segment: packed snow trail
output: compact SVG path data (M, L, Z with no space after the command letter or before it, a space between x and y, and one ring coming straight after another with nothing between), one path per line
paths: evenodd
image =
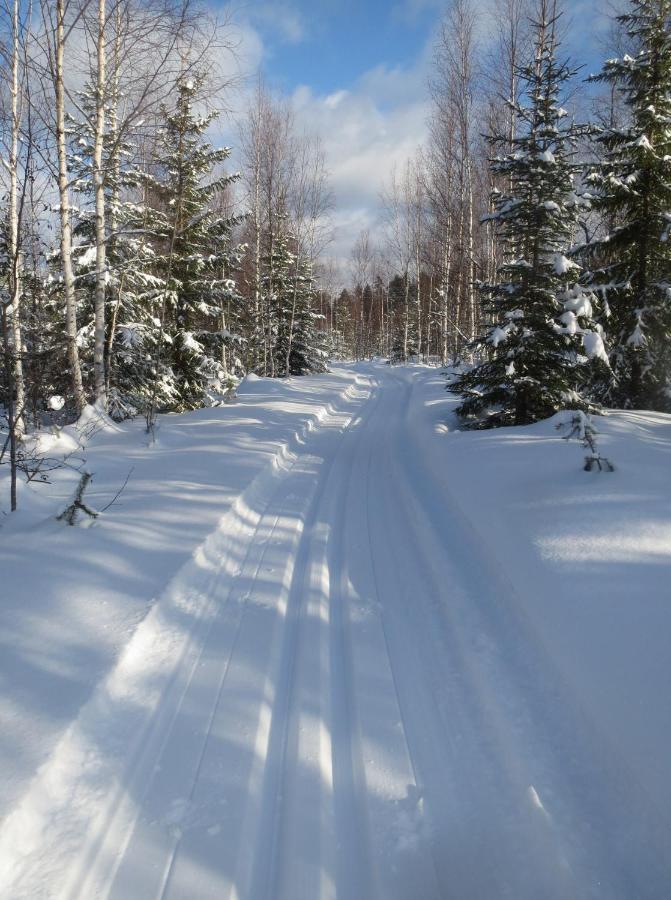
M163 600L163 618L139 626L136 643L41 773L13 819L0 835L0 860L12 862L0 875L1 897L133 900L328 900L497 900L555 900L663 898L671 893L668 823L621 765L541 650L491 549L485 546L449 493L449 471L440 483L429 477L412 414L423 371L379 366L369 368L313 429L306 429L242 498L203 552L203 578L187 567ZM129 726L128 697L135 700L138 735L130 735L120 770L100 773L107 740ZM21 847L21 834L35 834L41 819L40 845ZM156 679L156 696L127 687Z

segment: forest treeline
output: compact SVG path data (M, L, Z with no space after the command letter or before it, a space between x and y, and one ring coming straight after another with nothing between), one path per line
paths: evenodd
M610 407L671 411L671 36L670 0L628 0L623 13L613 17L608 42L613 55L593 77L576 67L569 52L580 21L571 21L559 0L501 0L496 4L495 37L479 38L478 5L469 0L451 0L436 43L431 84L432 111L429 142L390 177L385 198L387 239L375 248L366 232L357 239L352 256L352 284L334 304L335 330L347 350L363 356L381 352L393 361L417 358L462 365L449 389L464 398L458 410L466 427L529 424L564 408L586 411Z
M531 422L564 406L590 410L603 405L670 410L669 373L671 266L671 55L670 0L630 0L623 15L613 19L610 41L614 54L590 86L570 58L572 23L557 0L497 0L493 31L481 34L476 0L449 0L436 40L430 82L431 109L428 141L386 180L383 228L354 235L346 271L334 272L328 253L332 196L320 137L299 129L290 105L257 80L235 125L240 173L230 172L230 151L212 141L232 87L226 62L235 52L230 24L211 22L195 0L0 0L2 186L0 239L2 458L17 464L26 432L52 420L73 421L90 402L117 419L142 414L151 430L159 411L181 411L220 401L246 372L275 377L324 371L333 356L465 363L453 389L464 395L461 414L473 426Z

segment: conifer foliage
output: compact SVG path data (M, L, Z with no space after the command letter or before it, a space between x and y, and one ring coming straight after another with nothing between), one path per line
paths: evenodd
M448 388L462 397L458 409L466 427L525 425L568 407L578 415L603 406L671 411L671 0L625 0L627 12L617 18L612 40L628 53L607 61L594 82L608 88L591 125L581 128L565 110L586 102L573 92L575 74L559 48L562 0L497 0L495 28L479 32L479 0L448 0L434 50L429 139L399 170L392 167L375 236L364 228L353 242L347 282L342 256L325 251L334 235L324 138L301 125L309 107L280 96L260 78L236 138L242 177L226 174L230 151L211 142L224 82L227 25L212 25L216 39L211 41L200 4L43 0L35 7L11 0L0 23L0 80L6 87L0 108L0 464L11 459L14 509L17 447L45 424L73 422L90 402L117 419L143 414L151 431L160 411L183 411L227 400L243 375L286 377L326 371L328 357L433 363L468 362Z
M321 316L314 311L316 296L314 276L310 262L291 250L288 238L280 234L273 242L273 249L266 261L267 272L262 281L262 299L268 309L272 332L272 361L271 372L275 376L303 375L326 371L328 355L325 333L317 326Z
M165 284L159 313L162 335L156 361L156 376L166 394L172 395L169 405L178 411L202 406L209 391L225 389L228 374L223 364L223 344L232 338L228 331L213 327L230 301L238 299L235 281L231 276L238 257L232 245L231 233L238 220L218 212L217 202L237 177L216 172L231 154L228 148L215 149L204 136L217 113L200 114L196 107L204 79L191 76L180 80L175 109L163 109L163 126L159 133L159 149L156 170L150 180L151 191L156 199L159 235L162 239L157 254L157 269Z
M316 282L312 266L309 260L297 258L295 262L295 272L293 281L290 312L291 334L291 343L288 356L288 375L303 375L326 372L328 359L328 349L326 335L322 327L323 317L316 311L317 301Z
M503 257L496 281L481 286L486 327L473 346L485 360L452 383L448 389L465 397L458 411L471 428L526 424L545 418L562 408L586 409L589 405L578 393L581 376L577 361L584 360L582 336L587 331L589 351L600 353L598 335L589 329L593 301L575 286L579 268L568 257L581 204L575 185L578 168L574 155L582 129L575 125L560 104L561 96L572 73L568 65L558 60L557 17L551 2L540 2L538 20L533 23L535 50L532 61L518 69L518 75L526 89L522 100L513 106L517 126L511 148L507 148L508 135L493 135L492 145L509 150L493 159L493 171L510 190L494 191L492 218Z
M156 271L155 239L157 235L157 214L142 200L146 178L135 162L135 146L129 138L112 131L105 134L103 146L104 185L107 209L105 362L107 409L113 418L122 419L143 411L154 389L152 360L156 354L160 333L155 307L164 282ZM85 359L91 356L94 325L95 256L95 211L92 205L93 190L95 95L89 86L80 96L79 106L84 114L80 121L73 121L70 170L75 174L73 187L81 203L74 232L77 241L74 254L79 289L78 308L81 344L88 350ZM90 383L90 374L85 365L84 373Z
M671 375L671 97L671 0L631 0L631 11L619 17L634 54L608 60L595 80L606 82L618 88L628 112L626 127L603 127L597 137L601 159L589 172L588 181L593 192L592 205L601 215L607 230L582 248L583 261L589 269L584 280L593 291L598 291L606 300L604 324L609 336L609 355L614 377L602 385L602 399L610 405L671 411L669 380Z

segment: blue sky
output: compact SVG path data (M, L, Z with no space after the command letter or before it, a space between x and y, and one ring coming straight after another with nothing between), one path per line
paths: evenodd
M233 0L232 19L242 33L243 66L249 73L261 68L269 85L292 99L298 125L321 134L337 203L333 218L337 230L332 252L337 259L345 259L361 228L376 230L380 215L380 193L393 167L402 165L425 140L429 110L427 85L434 37L447 0L274 0ZM575 63L584 64L584 75L598 68L603 55L600 41L606 20L603 11L608 0L567 0L567 25L570 37L564 47ZM478 13L478 27L485 40L496 12L496 0L474 0Z
M288 91L306 83L317 92L328 94L342 89L376 66L411 67L422 54L437 22L441 5L440 0L406 0L395 4L381 0L318 0L289 3L256 2L250 0L241 10L261 34L267 49L265 67L269 75L278 85Z
M345 88L375 67L412 68L426 51L446 5L444 0L309 0L242 0L234 5L235 17L240 17L259 33L264 49L263 68L276 86L289 93L301 85L308 85L316 92L326 94ZM567 0L565 14L571 33L570 45L566 49L578 63L594 70L601 58L600 37L604 25L603 0ZM485 33L496 9L496 0L480 0L482 14L478 21Z

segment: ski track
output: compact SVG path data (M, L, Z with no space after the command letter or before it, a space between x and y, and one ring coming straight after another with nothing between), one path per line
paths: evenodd
M65 791L44 794L76 745L71 734L33 786L14 823L30 832L31 822L51 823L51 841L62 845L58 870L36 866L29 851L22 857L0 830L0 849L13 864L0 889L0 897L75 900L405 900L628 900L669 896L668 824L605 747L538 647L525 623L514 591L449 493L449 473L441 486L427 478L421 437L411 436L411 413L423 370L377 367L355 376L338 402L279 451L274 467L246 492L202 552L212 563L200 582L187 567L172 589L195 597L192 619L181 643L167 641L160 697L129 739L121 767L98 779L95 810L68 820L64 811L77 795L77 775L70 773ZM108 714L107 733L114 733L115 705L104 695L84 722L91 731Z

